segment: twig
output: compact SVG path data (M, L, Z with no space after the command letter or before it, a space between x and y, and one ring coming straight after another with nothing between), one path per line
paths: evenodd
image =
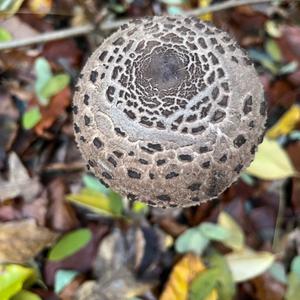
M0 43L0 50L11 49L19 47L28 46L35 44L47 42L76 36L81 35L87 34L91 32L95 29L91 23L86 25L80 26L73 28L55 31L54 32L46 33L32 37ZM189 16L197 16L230 8L238 6L272 2L274 0L229 0L229 1L212 5L207 7L182 12L182 15ZM101 24L100 29L103 31L112 30L117 28L121 25L131 20L132 19L123 19L119 20L109 20Z
M9 41L7 42L0 43L0 50L11 49L41 43L43 43L55 40L63 39L80 35L88 34L89 33L93 30L93 26L91 24L87 24L87 25L80 26L68 29L60 30L47 33L45 33L35 36L27 38Z
M281 228L283 220L285 209L286 204L285 202L284 183L286 182L282 181L281 184L280 183L278 187L279 201L278 210L275 227L274 230L273 243L272 247L274 252L276 253L278 251L278 247L281 234Z
M251 5L261 3L266 3L274 1L272 0L230 0L228 1L212 5L207 7L190 10L184 11L180 14L186 16L198 16L213 12L214 12L231 8L239 6L247 5ZM113 20L109 20L101 24L101 30L105 31L106 30L112 30L117 28L125 23L129 22L131 19L127 18L129 19Z

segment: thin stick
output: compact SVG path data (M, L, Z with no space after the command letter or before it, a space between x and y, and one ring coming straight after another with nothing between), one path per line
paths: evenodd
M35 44L48 42L50 41L63 39L76 36L87 34L91 32L94 28L92 24L88 24L86 25L80 26L68 29L53 31L54 32L45 33L35 36L27 38L9 41L7 42L0 43L0 50L10 49L27 46Z
M51 41L56 40L87 34L94 30L94 27L91 23L86 25L80 26L68 29L60 30L35 36L33 37L16 40L0 43L0 50L9 49L20 47L29 46L34 44L43 43ZM255 4L272 2L272 0L229 0L229 1L222 3L215 4L207 7L182 12L183 15L188 16L197 16L230 8L238 6ZM131 20L132 19L124 19L120 20L109 20L102 23L100 29L103 31L112 30L117 28L121 25Z
M185 11L182 12L181 15L188 16L198 16L206 14L212 12L214 12L231 8L239 6L256 4L261 3L266 3L274 1L272 0L229 0L229 1L212 5L207 7L201 8ZM129 19L113 20L109 20L101 24L101 30L105 31L108 30L112 30L117 28L125 23L129 22L131 19L127 18Z

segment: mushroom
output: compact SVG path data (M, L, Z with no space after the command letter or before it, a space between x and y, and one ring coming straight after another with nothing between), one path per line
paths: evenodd
M266 109L262 86L251 62L245 53L227 33L193 17L175 17L161 16L135 20L121 26L118 31L109 36L91 56L84 67L79 79L74 97L74 124L76 140L89 169L106 185L130 199L143 201L152 206L167 207L185 207L195 205L216 197L232 184L253 159L257 146L263 138Z

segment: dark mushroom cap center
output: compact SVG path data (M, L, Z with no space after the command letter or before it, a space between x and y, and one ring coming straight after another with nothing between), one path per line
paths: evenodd
M181 84L182 80L184 80L187 76L186 67L183 62L178 56L175 51L169 50L162 54L158 53L153 54L150 61L148 66L142 71L145 78L150 80L153 87L157 87L158 90L164 90L176 87Z

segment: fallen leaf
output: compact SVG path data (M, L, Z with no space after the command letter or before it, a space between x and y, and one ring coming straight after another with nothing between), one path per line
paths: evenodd
M31 129L37 125L42 118L41 113L39 107L35 107L31 108L24 113L22 117L22 124L23 128L27 130Z
M274 261L275 257L272 253L268 252L256 252L248 248L244 248L243 251L239 251L230 253L224 256L226 259L233 276L235 282L240 282L248 280L262 274L271 266Z
M92 234L90 230L88 229L84 229L82 228L69 233L65 235L59 240L57 244L53 246L49 253L48 258L51 261L57 261L62 260L70 256L79 251L83 248L90 242L92 238Z
M297 256L295 256L292 261L291 266L291 271L299 276L300 279L300 255Z
M38 295L31 292L29 291L23 290L21 291L11 298L11 300L42 300Z
M65 196L67 192L67 188L64 182L61 178L57 178L51 182L48 188L49 194L50 204L48 208L48 222L50 227L56 231L64 232L69 231L78 227L79 223L75 213L74 208L69 202L65 200Z
M292 105L290 109L284 113L282 117L276 122L276 124L271 127L267 132L267 137L272 138L270 139L275 139L281 136L289 134L300 122L300 105L295 104L293 105Z
M229 236L225 239L222 242L227 246L235 250L239 250L243 249L245 241L244 242L245 239L244 234L241 228L228 213L224 212L221 212L218 217L218 224L229 232Z
M82 179L85 186L90 189L94 190L107 195L108 194L110 189L104 186L96 177L89 175L85 174Z
M12 296L13 296L20 292L26 282L31 281L35 278L36 274L34 269L24 267L19 265L10 264L6 265L0 266L0 300L10 300Z
M12 35L5 29L6 28L0 27L0 42L3 42L8 41L12 39Z
M213 18L213 14L211 13L207 13L205 14L201 14L199 18L203 21L212 22ZM198 0L198 6L202 8L205 8L209 6L210 4L211 6L212 0Z
M176 239L175 244L175 248L178 253L182 253L191 252L201 255L208 245L210 240L203 235L198 227L194 227L196 228L192 228L188 229Z
M34 220L30 220L26 220L15 222L0 223L0 263L7 263L11 262L16 263L24 263L35 257L38 253L47 247L54 243L58 236L57 234L51 231L44 227L38 227Z
M250 281L252 283L250 284L254 286L255 292L255 299L264 299L269 300L267 299L278 300L283 300L284 298L285 290L286 290L285 286L280 283L277 281L272 277L271 276L269 272L265 272L265 273L259 276L254 278Z
M252 175L265 180L278 180L297 175L297 173L292 165L288 156L284 150L280 146L277 142L265 138L262 144L259 145L258 150L255 156L254 160L251 164L247 169L246 172Z
M206 237L211 240L222 241L227 240L230 236L231 234L228 229L217 224L215 224L207 222L203 222L199 227L200 230L202 234Z
M19 9L24 1L25 0L7 0L5 1L1 1L0 4L0 17L4 17L6 18L10 17L16 13Z
M282 37L281 36L282 34L281 29L278 24L278 23L272 20L267 20L265 24L265 28L268 34L273 37L276 38Z
M232 274L230 270L226 260L224 256L217 253L213 253L208 257L209 261L209 265L213 268L217 268L219 270L218 283L216 290L217 288L218 299L223 300L230 300L234 299L234 296L236 292L236 289L235 284L233 280Z
M288 286L287 291L285 296L285 300L299 300L300 288L300 278L298 274L291 272L288 277Z
M107 225L97 223L97 225L88 227L92 233L92 238L90 242L73 254L67 257L62 260L55 261L47 260L44 266L44 274L43 278L48 286L53 286L55 279L55 275L58 270L72 270L77 271L81 273L90 272L93 264L95 260L96 253L100 242L107 233L108 233L109 229ZM78 243L82 244L82 241L74 241L74 243ZM60 251L64 251L62 248ZM64 253L61 254L64 255Z
M192 282L190 288L189 296L189 300L198 300L213 299L217 300L218 296L217 292L215 288L217 284L218 278L220 274L218 269L211 269L200 272Z
M77 194L70 194L66 196L66 199L75 203L81 206L83 206L91 210L96 213L100 214L109 215L120 215L122 208L122 203L117 195L115 198L114 195L110 196L97 191L90 188L84 188Z
M67 74L59 74L54 76L53 76L47 81L43 87L40 92L40 95L44 98L48 99L56 95L68 86L70 82L70 76Z
M51 69L50 65L46 59L42 57L40 57L35 60L34 66L35 74L36 78L34 88L35 88L35 92L38 97L39 101L41 105L48 105L49 103L49 99L43 96L41 92L44 87L53 75Z
M272 59L272 60L276 62L280 62L282 59L281 51L277 43L274 39L267 39L265 46L265 48L267 52Z
M35 14L37 14L41 16L44 16L50 12L52 7L52 0L29 0L28 3L29 9Z
M32 201L36 195L40 192L41 187L37 177L32 178L31 179L26 169L20 160L16 153L12 152L9 156L8 161L8 166L9 170L8 181L0 180L0 189L1 191L0 196L0 200L4 200L13 198L18 196L22 196L28 202Z
M52 98L48 106L46 107L44 106L40 108L42 116L42 118L40 122L35 126L35 131L38 135L43 136L46 129L50 128L57 118L61 117L65 112L67 107L70 105L71 93L70 89L71 88L67 87L53 97Z
M168 281L164 289L164 290L159 299L162 300L184 300L188 299L189 292L190 286L192 282L196 277L200 273L206 270L205 266L199 257L193 254L187 254L176 264L171 273ZM216 299L216 292L213 290L205 300L211 300Z
M287 282L287 276L284 265L280 262L274 262L270 268L269 271L270 275L279 282L283 284L286 284Z
M55 275L55 283L54 287L55 293L59 294L64 288L72 282L79 273L77 271L71 270L58 270Z

